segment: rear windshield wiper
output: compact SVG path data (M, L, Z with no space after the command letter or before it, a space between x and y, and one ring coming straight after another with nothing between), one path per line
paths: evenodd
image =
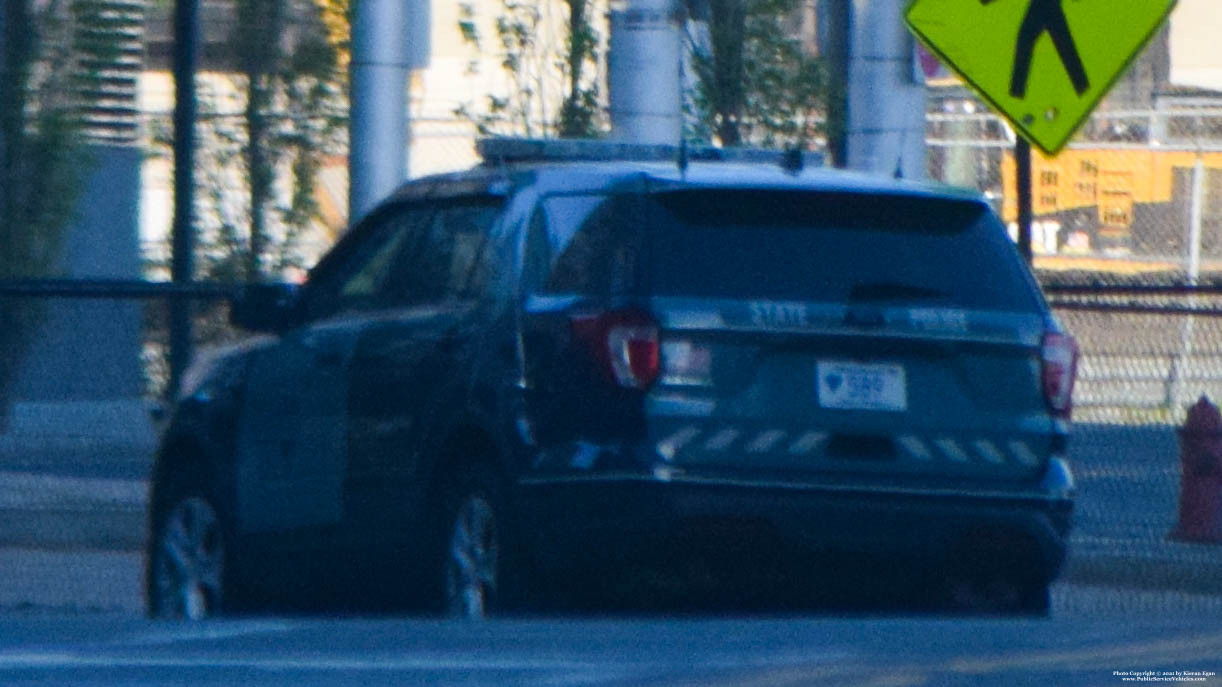
M847 298L850 302L873 301L913 300L935 300L948 298L948 294L938 289L894 282L871 282L853 285Z

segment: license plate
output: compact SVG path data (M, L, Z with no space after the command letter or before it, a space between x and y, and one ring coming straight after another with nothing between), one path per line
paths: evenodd
M816 368L818 402L821 407L835 409L902 411L907 409L906 383L904 369L901 365L884 363L860 363L836 361L817 361Z

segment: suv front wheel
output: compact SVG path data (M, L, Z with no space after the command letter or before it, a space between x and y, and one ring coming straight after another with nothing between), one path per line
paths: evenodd
M222 608L226 556L223 524L213 499L197 486L184 484L169 484L165 496L155 508L148 555L146 584L149 616L156 618L178 618L196 620L219 614Z
M445 502L443 570L445 612L449 617L476 619L484 618L498 609L503 578L502 523L503 507L496 481L489 470L478 466L463 474L455 475L449 482Z

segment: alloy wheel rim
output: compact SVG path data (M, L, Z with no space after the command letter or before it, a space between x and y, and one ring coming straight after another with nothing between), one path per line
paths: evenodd
M177 617L197 621L215 612L220 603L224 553L219 519L211 505L202 498L193 497L181 501L167 514L158 545L158 553L154 571L158 615L165 617Z
M456 515L450 541L446 578L448 611L451 616L475 619L486 617L497 588L497 567L498 545L494 510L485 498L473 494L463 501Z

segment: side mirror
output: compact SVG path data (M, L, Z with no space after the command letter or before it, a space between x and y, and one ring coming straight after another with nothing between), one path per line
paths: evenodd
M241 289L231 300L229 321L235 326L254 332L280 333L291 326L297 310L297 296L300 288L295 284L278 283L254 283L244 285Z

